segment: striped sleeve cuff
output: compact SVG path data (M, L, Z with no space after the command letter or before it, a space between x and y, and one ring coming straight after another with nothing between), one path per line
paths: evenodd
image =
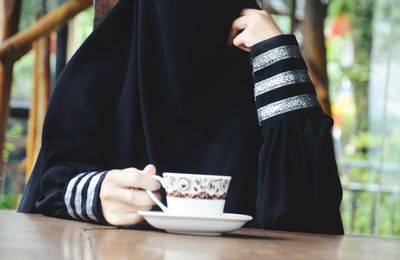
M65 191L64 200L69 216L77 220L81 220L90 222L94 222L103 224L107 224L102 214L100 200L99 196L101 184L103 180L106 175L106 171L101 172L95 171L90 172L84 172L76 176L70 180Z
M302 56L298 43L294 35L280 35L259 43L253 46L250 53L253 72L254 84L254 94L257 108L257 112L260 125L268 124L280 119L285 115L299 113L312 109L316 109L321 111L316 95L315 91L308 73L307 67Z

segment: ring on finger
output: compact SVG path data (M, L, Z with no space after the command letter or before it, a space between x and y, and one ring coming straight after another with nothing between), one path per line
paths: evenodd
M132 189L126 189L125 192L125 198L127 203L129 204L133 204L135 195L134 192L134 190Z

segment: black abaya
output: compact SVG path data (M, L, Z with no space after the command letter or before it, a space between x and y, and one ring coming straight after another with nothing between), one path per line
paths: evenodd
M297 42L293 36L278 36L253 46L251 54L253 68L250 66L248 54L236 48L227 46L227 38L232 23L245 5L241 0L169 0L121 0L86 41L70 61L57 83L45 120L42 146L39 156L20 206L19 212L38 212L57 217L103 222L98 192L107 170L131 167L142 168L149 163L156 165L158 171L202 173L229 175L233 176L225 208L226 212L249 214L255 216L254 226L263 228L330 233L343 233L339 211L341 193L330 133L332 122L320 109L303 60L296 50ZM268 55L281 46L290 46L274 56Z

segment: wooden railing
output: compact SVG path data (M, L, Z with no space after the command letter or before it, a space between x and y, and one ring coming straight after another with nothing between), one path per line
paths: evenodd
M33 163L40 147L41 129L50 94L50 70L49 61L50 45L49 34L76 15L92 5L92 0L70 0L55 9L49 13L41 16L36 22L23 32L17 33L21 9L22 0L16 0L12 1L0 0L0 26L0 93L0 187L3 186L4 177L3 152L9 112L9 105L12 85L13 67L14 63L22 57L33 48L35 54L35 58L33 66L34 70L32 101L29 116L29 124L28 139L27 143L26 178L29 178Z

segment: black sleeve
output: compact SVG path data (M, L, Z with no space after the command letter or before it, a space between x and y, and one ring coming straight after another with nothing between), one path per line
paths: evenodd
M127 100L121 101L125 89L132 89L131 82L131 77L127 77L130 66L132 42L134 33L132 14L135 1L124 0L118 2L101 23L85 41L70 60L58 79L55 85L44 121L41 148L29 181L17 211L25 213L42 213L50 216L102 223L99 193L105 170L128 167L129 163L120 163L120 154L130 156L131 147L127 144L121 145L117 142L125 142L125 136L119 137L121 133L130 133L125 126L126 121L123 117L132 113L125 114ZM129 87L124 88L128 83Z
M259 156L259 174L258 181L255 226L261 228L308 232L343 234L343 229L339 209L342 196L342 191L334 155L333 143L330 130L333 122L331 118L323 113L318 101L304 61L297 42L293 35L280 35L264 41L252 47L251 54L251 61L253 69L255 99L260 126L264 140Z
M37 211L46 215L56 217L103 224L107 224L102 214L101 205L99 196L101 184L107 172L105 171L100 171L94 167L86 166L82 168L82 164L66 163L50 167L43 175L40 182L39 195L35 205ZM88 169L84 171L80 170L83 168Z

